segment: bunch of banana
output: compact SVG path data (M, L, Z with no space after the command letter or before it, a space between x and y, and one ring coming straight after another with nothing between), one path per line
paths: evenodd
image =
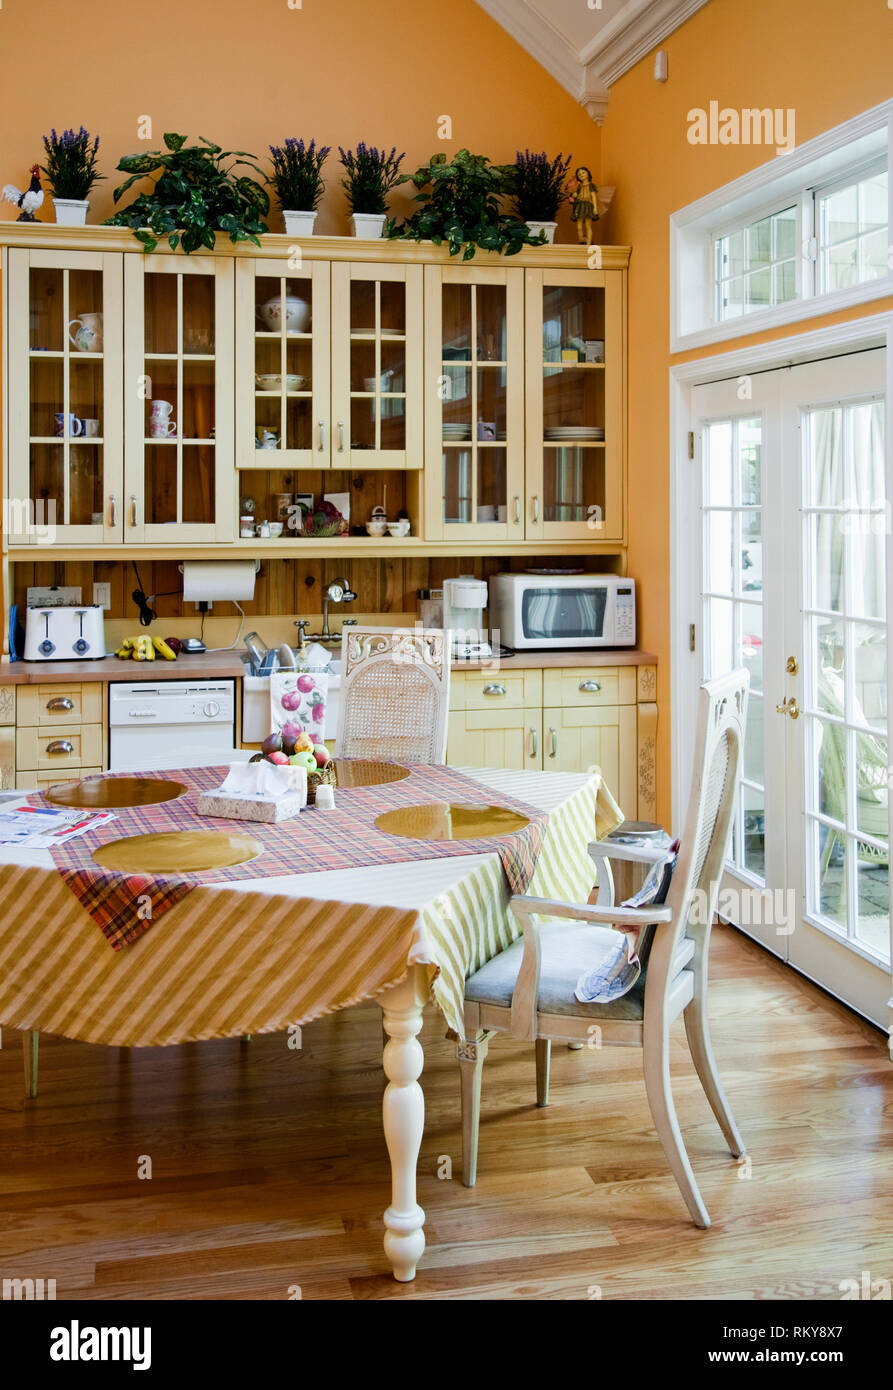
M170 661L177 660L176 654L172 649L163 639L146 634L124 639L115 654L118 659L131 659L139 661L154 661L157 654Z

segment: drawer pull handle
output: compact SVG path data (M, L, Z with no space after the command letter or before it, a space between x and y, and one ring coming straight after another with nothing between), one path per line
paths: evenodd
M538 495L534 495L531 500L532 502L532 519L534 523L538 523L540 515L540 507Z
M550 727L549 731L551 738L551 750L549 755L552 759L557 756L558 746L558 741L557 732L554 727Z
M74 745L70 740L64 739L52 740L47 746L46 751L47 755L68 755L74 752Z
M338 421L339 439L338 448L339 452L344 450L344 425L343 421Z
M579 684L579 691L586 693L598 693L601 689L600 683L594 680L585 680Z
M132 494L129 499L130 505L130 525L135 528L137 525L137 498L135 494Z
M109 510L110 518L109 523L110 527L117 527L117 498L115 494L111 494L109 500Z
M531 756L535 756L538 751L538 733L536 727L530 727L531 742L531 746L530 748Z
M46 707L47 711L51 712L64 711L71 711L74 707L74 702L68 697L54 697L47 702Z
M515 495L514 498L514 519L516 524L520 524L522 518L521 513L521 499L519 495Z
M496 683L490 683L484 687L483 694L490 696L505 696L507 692L504 684Z
M318 451L324 451L325 447L325 423L321 418L318 423Z

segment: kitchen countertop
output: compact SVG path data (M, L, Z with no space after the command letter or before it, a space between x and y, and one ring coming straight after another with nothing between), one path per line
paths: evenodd
M91 661L29 662L4 663L0 669L0 685L121 680L146 680L242 678L248 669L237 650L181 655L175 663L159 658L150 662L124 661L109 657ZM499 669L511 670L585 666L608 666L656 664L658 659L653 654L637 649L619 649L528 651L498 661ZM451 668L454 672L496 669L491 661L454 661Z

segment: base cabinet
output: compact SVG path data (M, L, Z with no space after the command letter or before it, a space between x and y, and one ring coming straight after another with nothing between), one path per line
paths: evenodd
M600 767L606 783L629 819L636 819L629 809L637 806L636 771L636 708L635 704L591 709L583 707L547 708L543 710L544 746L543 766L546 771L563 772L581 772L593 767Z
M448 728L448 762L456 766L495 767L530 771L543 770L542 725L542 711L539 707L532 709L502 709L450 711Z

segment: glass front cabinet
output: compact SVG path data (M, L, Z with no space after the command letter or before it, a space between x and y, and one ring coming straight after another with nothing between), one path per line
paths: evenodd
M625 361L622 280L619 270L525 270L526 358L526 478L527 494L526 537L548 541L584 540L593 543L624 539L624 439Z
M6 347L8 364L7 429L9 470L6 527L10 544L28 544L53 538L70 543L98 544L122 540L123 495L122 256L88 252L74 254L37 249L10 249L8 266Z

